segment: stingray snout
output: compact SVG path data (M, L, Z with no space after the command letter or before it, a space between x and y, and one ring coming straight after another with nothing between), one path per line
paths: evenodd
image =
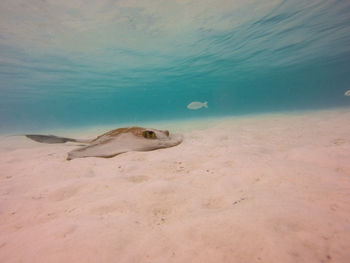
M179 144L183 141L183 136L179 134L174 134L170 136L165 139L161 140L160 141L160 145L161 143L162 147L171 147L175 146Z

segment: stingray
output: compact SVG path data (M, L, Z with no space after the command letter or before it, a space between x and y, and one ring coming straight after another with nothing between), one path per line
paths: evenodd
M59 137L54 135L49 135L27 134L26 137L41 143L63 143L70 142L83 144L83 147L70 151L68 154L67 160L71 160L76 158L93 157L111 158L119 154L131 151L150 151L163 148L167 148L175 146L182 142L182 137L178 135L170 135L169 131L165 130L161 130L138 127L127 127L125 128L119 128L105 133L91 140L83 140L63 137Z

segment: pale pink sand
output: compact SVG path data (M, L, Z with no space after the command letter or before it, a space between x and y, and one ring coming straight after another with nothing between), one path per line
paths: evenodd
M181 146L149 152L130 152L111 159L88 158L65 161L66 154L73 146L39 144L20 137L2 137L0 143L0 195L0 262L216 262L271 262L350 262L350 109L335 110L289 114L275 114L205 121L190 121L182 123L162 124L154 128L168 127L183 134L185 139ZM81 131L79 137L89 137Z

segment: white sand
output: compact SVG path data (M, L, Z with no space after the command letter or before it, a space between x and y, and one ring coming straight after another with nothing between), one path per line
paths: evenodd
M183 132L185 139L181 146L149 152L130 152L111 159L89 158L66 161L66 153L74 146L38 144L22 137L2 137L0 141L0 262L216 262L268 262L350 262L350 109L290 114L286 115L276 114L204 121L169 124L170 129Z

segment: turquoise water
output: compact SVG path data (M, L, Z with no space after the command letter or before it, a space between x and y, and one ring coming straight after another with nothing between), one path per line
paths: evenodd
M227 1L119 1L70 1L2 0L0 4L0 132L10 131L41 130L58 127L74 127L115 123L152 121L279 111L350 106L350 98L343 95L350 87L350 1L345 0ZM191 101L208 101L209 108L192 111L185 108Z

